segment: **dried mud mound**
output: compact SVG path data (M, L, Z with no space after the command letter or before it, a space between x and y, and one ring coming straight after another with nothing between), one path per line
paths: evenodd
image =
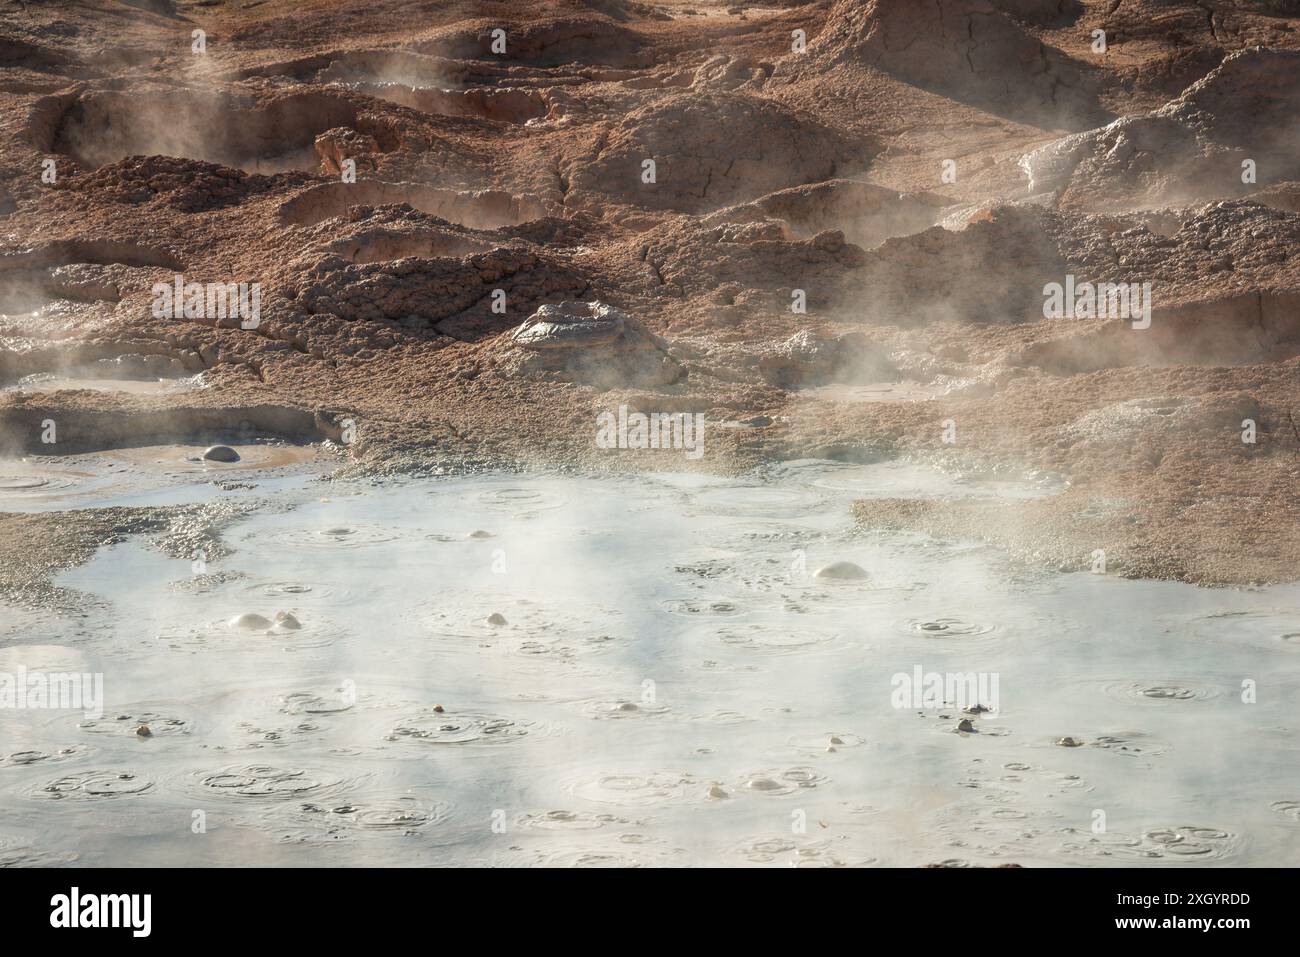
M1122 118L1105 127L1065 138L1026 155L1021 162L1032 193L1057 192L1061 205L1084 209L1123 209L1174 205L1244 195L1256 189L1254 182L1271 183L1300 177L1300 52L1253 49L1231 54L1220 65L1163 108L1145 115ZM1245 183L1243 162L1254 163L1254 178Z
M65 53L51 46L11 34L0 34L0 70L17 73L30 72L38 74L66 75L69 71L75 69L75 61ZM23 89L24 84L16 77L6 84L11 88Z
M808 240L787 240L785 227L774 221L709 226L698 222L662 225L645 233L633 244L634 260L621 262L622 270L609 278L667 300L710 298L714 321L726 325L739 321L745 310L761 307L789 310L793 288L803 288L814 308L832 305L836 290L841 290L864 260L862 250L845 242L842 233L828 230Z
M834 177L848 162L865 167L874 151L870 143L859 143L805 115L774 102L742 94L669 94L665 99L635 110L599 141L595 155L577 160L569 184L577 199L590 206L610 200L655 209L702 213L788 187L822 181ZM653 182L648 182L646 161L654 161Z
M924 4L909 0L838 0L829 17L830 29L809 48L824 69L845 63L860 63L925 89L1001 116L1048 127L1077 129L1106 116L1098 100L1099 82L1093 69L1039 40L997 5L984 0L939 0Z
M318 251L326 256L336 256L355 264L382 262L410 258L459 258L488 251L495 245L488 238L448 226L442 221L404 205L374 207L354 206L344 215L342 223L331 223L312 230L313 238L319 240L308 256Z
M277 190L273 179L214 163L163 156L133 156L80 175L61 179L55 186L94 201L104 201L133 206L157 206L180 212L191 213L238 205L246 200Z
M684 371L680 363L668 354L667 343L626 313L600 302L567 302L556 305L544 305L510 334L502 360L505 375L576 382L602 389L632 386L650 388L670 385L682 379Z
M328 314L349 321L384 321L415 332L432 330L457 338L475 338L490 332L498 332L514 323L506 315L492 311L494 290L501 289L509 306L516 314L547 302L558 302L580 296L589 284L556 260L524 249L503 248L463 258L408 258L387 262L353 264L336 255L318 261L293 295L295 302L312 315Z
M947 320L984 323L1037 321L1043 318L1044 286L1075 275L1080 283L1151 283L1156 303L1172 304L1176 301L1260 288L1300 289L1300 264L1290 253L1300 242L1300 216L1242 200L1184 211L1170 223L1154 216L1151 223L1059 212L1031 204L1003 205L983 213L959 231L936 227L912 236L891 239L865 255L863 264L851 274L859 316L872 320L912 325Z

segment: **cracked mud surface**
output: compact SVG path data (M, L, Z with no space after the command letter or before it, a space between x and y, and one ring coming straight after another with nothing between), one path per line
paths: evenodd
M1083 569L1098 548L1118 574L1224 585L1296 579L1300 547L1300 10L1285 2L1121 3L1056 0L786 0L761 4L589 2L423 4L414 24L407 3L156 4L7 4L0 45L0 447L9 455L43 456L42 422L59 423L59 454L189 440L242 427L292 441L339 441L343 421L355 421L348 474L389 474L485 462L607 470L700 469L728 473L787 458L911 459L967 475L1052 474L1064 491L1031 502L985 506L877 499L855 507L863 529L900 528L996 542L1032 563ZM540 308L574 301L601 302L633 320L637 338L595 336L581 362L540 362L512 337ZM169 518L87 511L55 535L38 516L3 515L5 563L60 567L120 527L167 523ZM704 457L602 450L592 442L598 414L618 408L703 413L711 424ZM1153 284L1151 328L1111 319L1043 319L1043 286L1071 275L1090 282ZM261 322L153 317L151 287L180 271L188 282L260 282ZM150 392L7 387L27 376L73 369L86 378L201 376L201 388ZM506 54L491 51L490 29L507 30ZM207 31L207 53L191 53L192 29ZM1107 30L1108 52L1091 50L1093 29ZM343 161L356 161L356 183L340 180ZM54 160L57 181L41 182L42 161ZM1245 419L1258 424L1255 443L1241 441ZM1256 163L1256 182L1242 182L1243 160ZM805 292L807 313L791 311L794 291ZM20 568L13 589L38 588Z

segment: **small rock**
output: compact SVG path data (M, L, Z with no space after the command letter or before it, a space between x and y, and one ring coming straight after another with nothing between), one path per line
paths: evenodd
M1066 736L1059 739L1055 742L1058 746L1067 747L1077 747L1082 746L1083 742L1073 737Z
M956 730L960 732L975 733L976 730L973 724L969 719L963 718L958 723Z
M441 704L435 704L432 710L436 713L444 713L445 709Z
M147 724L141 724L135 728L135 734L139 737L151 737L153 733Z
M299 630L302 626L298 619L292 614L284 611L277 611L275 615L274 622L275 627L287 630Z
M488 539L493 537L492 533L482 530L475 530L468 534L468 538L477 540Z
M730 796L723 788L715 784L709 787L707 794L710 799L726 799Z
M507 624L507 621L504 616L499 613L493 613L486 618L486 623L493 626L502 626Z
M840 745L844 743L842 739L838 736L833 736L830 737L829 743L832 745Z

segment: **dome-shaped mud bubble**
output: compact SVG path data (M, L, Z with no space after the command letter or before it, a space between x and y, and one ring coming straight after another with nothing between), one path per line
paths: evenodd
M836 561L817 569L814 573L814 577L819 579L843 582L864 581L869 579L869 573L859 565L848 561Z
M232 463L240 461L240 455L231 447L224 445L214 445L207 448L202 454L202 460L223 463Z

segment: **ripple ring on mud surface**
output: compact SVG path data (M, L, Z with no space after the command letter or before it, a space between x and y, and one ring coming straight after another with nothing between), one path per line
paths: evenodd
M786 863L797 868L827 868L853 866L862 866L875 862L874 857L850 861L843 860L836 856L829 841L806 842L802 845L785 838L761 838L741 844L735 851L746 859L755 863L774 863L787 854L791 858Z
M595 699L582 703L582 712L593 719L622 719L651 718L668 713L669 708L622 699Z
M0 834L0 868L19 867L49 867L70 864L76 860L76 855L71 853L47 851L18 839Z
M270 628L265 630L257 629L232 628L229 620L209 621L199 628L158 634L157 640L178 648L204 648L242 653L257 652L305 651L322 648L333 644L347 635L346 630L329 619L306 614L299 614L299 629Z
M1269 806L1273 811L1289 818L1293 821L1300 823L1300 800L1284 800L1274 802Z
M1063 848L1068 852L1088 852L1104 857L1115 857L1139 860L1178 860L1201 863L1220 861L1235 853L1239 844L1238 835L1219 828L1183 825L1147 829L1136 837L1120 833L1092 834L1071 828L1066 831L1079 837L1080 841L1067 843Z
M1235 842L1235 834L1215 828L1195 826L1159 827L1143 833L1143 843L1162 849L1164 853L1181 857L1193 857L1211 859L1219 859L1230 853Z
M562 603L521 603L501 595L497 600L475 602L466 606L450 607L445 598L418 603L404 612L403 617L431 639L448 644L450 650L473 654L479 643L492 642L501 650L513 655L563 658L607 652L616 643L622 627L620 611L589 601L581 608ZM495 613L503 613L505 624L493 624L489 618Z
M80 745L61 748L54 752L50 752L34 749L28 749L0 755L0 768L9 767L24 767L39 763L57 763L81 756L86 753L88 749Z
M743 613L741 608L734 601L724 598L683 598L679 599L664 599L659 606L670 614L685 617L734 617Z
M539 866L581 868L630 868L670 866L678 852L667 849L644 847L611 847L595 846L568 848L544 852L536 862Z
M1135 756L1143 755L1147 756L1161 754L1171 749L1172 745L1154 738L1143 732L1131 731L1121 731L1100 735L1086 742L1088 746Z
M785 488L773 486L744 486L736 487L713 488L693 494L690 500L691 507L701 507L711 515L738 516L761 516L805 513L822 501L822 496L811 488Z
M155 782L128 771L95 769L79 771L36 787L31 793L35 796L42 796L54 799L104 799L145 794L153 789Z
M1243 641L1257 641L1269 645L1280 643L1284 646L1300 650L1300 614L1294 610L1267 609L1259 610L1218 612L1181 620L1178 626L1180 630L1184 628L1201 637L1233 643Z
M254 582L245 585L243 590L248 594L273 599L277 598L296 603L313 602L332 598L345 599L350 597L348 591L338 595L335 586L326 584L317 584L295 581L276 581L272 582Z
M78 476L56 472L48 472L41 474L0 475L0 496L8 496L39 495L65 491L76 488L82 484Z
M148 737L165 737L175 735L189 735L192 730L192 722L169 711L158 711L149 706L128 706L123 709L115 709L112 714L96 719L82 718L77 725L81 731L92 734L131 737L140 737L136 730L143 726L148 728Z
M317 528L293 528L280 531L271 540L276 547L295 546L329 549L350 549L390 543L402 537L402 533L397 530L368 524L340 524ZM265 544L265 533L257 533L256 535L246 536L245 540Z
M711 535L711 543L721 548L744 551L753 549L757 546L778 546L790 548L800 545L806 545L825 539L825 533L806 525L776 521L738 523L719 529Z
M525 515L532 512L543 511L559 508L566 504L566 498L562 495L542 489L519 487L506 487L483 490L478 496L478 502L488 509L499 512Z
M690 796L692 789L698 790L703 798L704 787L689 774L664 771L644 773L609 773L573 782L569 789L577 797L597 803L626 806L646 806L680 801Z
M761 794L778 796L791 794L802 789L811 789L826 783L827 779L810 768L796 768L762 771L747 775L739 782L738 789Z
M343 779L328 774L307 769L264 765L245 765L194 773L198 784L203 793L242 799L279 800L324 796L355 786L357 782Z
M783 838L765 838L743 844L738 850L746 859L759 863L771 863L780 855L790 853L796 850L797 846L794 841Z
M1126 700L1159 702L1168 701L1208 700L1219 696L1220 692L1216 689L1208 686L1169 681L1134 681L1121 679L1105 681L1101 686L1103 693L1108 696Z
M350 710L353 706L345 697L342 692L338 691L332 694L321 695L308 692L294 692L283 695L280 700L281 709L286 715L312 715L341 713Z
M903 635L933 638L967 638L984 636L996 630L994 625L969 621L955 617L937 617L933 618L909 618L894 623L894 629Z
M627 824L627 820L607 814L594 814L564 810L552 810L546 812L520 815L515 822L520 826L538 830L577 831L598 829L612 823Z
M443 802L423 803L414 798L404 796L399 798L360 801L329 806L313 803L296 804L283 803L268 811L254 824L258 829L275 831L277 843L300 845L330 845L352 840L362 832L369 832L411 835L430 825L435 825L445 819L451 806Z
M838 641L838 636L832 633L815 631L796 625L781 627L760 622L745 624L739 623L720 626L710 633L711 637L727 646L758 653L776 655L797 654L833 644Z
M831 731L829 732L804 734L794 736L788 739L788 743L793 747L805 750L815 750L824 751L828 746L838 749L853 748L865 745L866 739L859 735L844 731Z
M48 478L37 476L0 476L0 492L39 490L48 487L51 482Z
M358 828L368 830L388 830L420 828L445 818L449 806L442 803L426 805L413 798L402 797L389 800L368 800L325 808L314 805L304 805L301 810L310 814L329 814L333 819L343 821Z
M401 718L392 730L389 740L407 740L436 745L498 745L516 741L537 730L533 723L499 715L477 712L447 713L428 709Z

